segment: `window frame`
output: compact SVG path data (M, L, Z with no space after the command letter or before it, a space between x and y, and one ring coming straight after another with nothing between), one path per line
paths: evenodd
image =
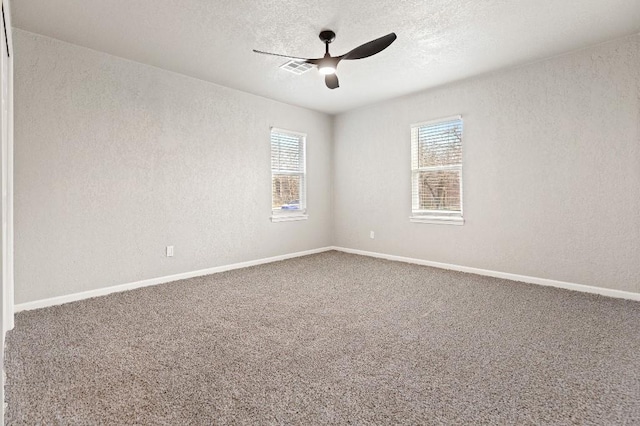
M453 116L445 117L412 124L410 127L411 137L410 143L411 197L411 211L410 222L416 223L439 224L460 225L464 225L463 182L464 123L461 115L455 115ZM439 166L417 167L414 161L415 152L418 142L417 132L421 128L459 120L461 127L460 142L462 150L460 164L452 164ZM434 210L416 209L417 201L417 197L419 197L418 182L418 177L420 172L438 171L445 171L447 170L457 170L459 173L459 194L460 211L448 210Z
M301 148L302 166L302 171L295 172L278 170L273 170L273 162L270 167L271 175L271 222L283 222L304 220L308 219L307 208L307 169L306 165L307 153L307 147L306 142L308 134L275 127L271 127L269 132L270 152L270 162L272 161L273 145L273 134L279 134L290 137L297 137ZM299 191L300 197L300 208L293 210L284 210L280 208L273 208L273 194L274 175L297 175L301 177L301 182Z

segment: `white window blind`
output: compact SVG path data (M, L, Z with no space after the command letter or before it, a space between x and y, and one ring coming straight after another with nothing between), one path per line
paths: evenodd
M272 185L272 221L279 221L306 219L306 174L305 155L306 135L304 134L280 129L272 128L271 133L271 163Z
M435 121L413 125L411 129L411 161L412 183L412 213L411 220L416 222L462 224L462 135L463 125L461 117L458 116Z

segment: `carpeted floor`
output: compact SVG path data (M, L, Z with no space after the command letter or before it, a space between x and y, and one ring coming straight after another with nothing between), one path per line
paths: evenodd
M640 303L329 251L322 254L171 283L18 314L15 329L8 334L6 356L7 424L415 424L640 424Z

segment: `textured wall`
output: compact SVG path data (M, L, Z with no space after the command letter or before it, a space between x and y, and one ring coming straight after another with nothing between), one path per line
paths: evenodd
M640 36L633 37L527 66L496 73L331 117L239 92L22 31L16 30L15 188L16 262L16 303L25 302L166 275L335 244L341 246L623 290L640 292L640 64ZM465 121L464 170L464 227L410 223L409 124L452 114L462 114ZM309 221L271 224L268 133L270 125L308 132ZM163 257L165 245L176 246L174 258ZM369 230L376 230L376 240L369 239Z
M334 138L334 243L340 246L615 289L640 292L640 36L634 36L575 53L465 81L342 114L335 118ZM462 113L464 120L464 227L410 223L410 124ZM376 230L376 240L369 239L369 230Z
M15 134L16 304L161 276L326 246L331 243L331 117L186 77L22 31L16 30ZM269 126L308 132L308 221L271 223ZM165 245L175 245L175 258L164 257Z

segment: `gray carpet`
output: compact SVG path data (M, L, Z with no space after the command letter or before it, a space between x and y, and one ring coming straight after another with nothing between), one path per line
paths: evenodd
M8 334L6 356L8 424L542 424L640 424L640 303L334 252L327 253L151 287L40 310L18 313L15 329Z

